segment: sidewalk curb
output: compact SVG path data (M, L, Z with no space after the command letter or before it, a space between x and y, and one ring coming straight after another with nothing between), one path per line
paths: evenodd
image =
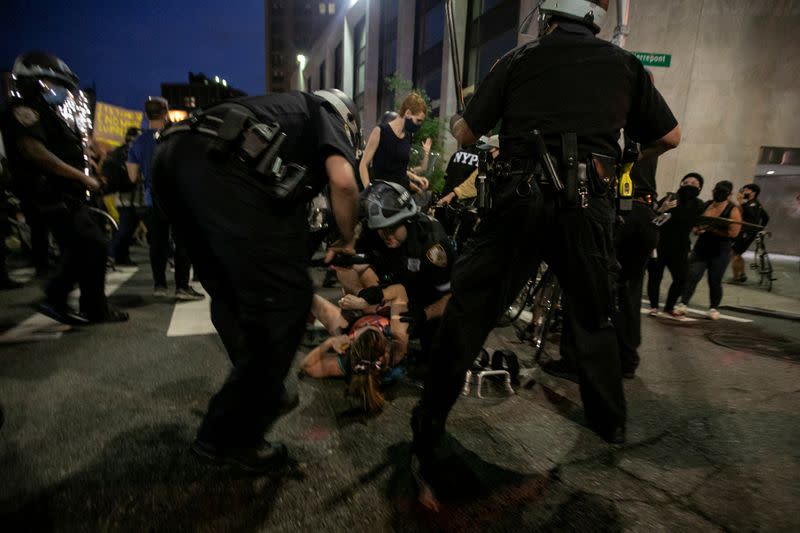
M763 316L787 320L800 322L800 314L781 311L770 310L756 307L726 305L721 305L720 309L748 314Z

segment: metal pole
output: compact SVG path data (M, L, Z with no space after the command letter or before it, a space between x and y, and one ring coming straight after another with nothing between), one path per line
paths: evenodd
M630 0L617 0L617 25L614 30L614 33L611 42L624 49L626 39L629 34L629 28L628 24L629 16Z
M449 41L451 57L451 61L453 69L453 77L456 94L456 105L457 113L461 114L464 109L464 103L460 63L459 56L457 38L455 30L455 18L452 4L452 0L446 0L445 5L445 12Z

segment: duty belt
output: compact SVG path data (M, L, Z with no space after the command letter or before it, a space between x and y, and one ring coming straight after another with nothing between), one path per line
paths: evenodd
M306 167L292 163L284 163L278 153L286 137L277 123L266 124L259 121L255 114L244 105L233 103L224 103L170 126L158 135L158 140L162 140L176 133L183 132L197 132L211 137L215 140L209 148L209 156L222 161L234 156L248 168L250 172L266 186L268 194L277 200L288 200L300 197L312 188L306 184Z

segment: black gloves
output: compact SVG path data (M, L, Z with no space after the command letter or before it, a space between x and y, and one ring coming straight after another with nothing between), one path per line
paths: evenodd
M427 322L427 316L423 308L410 307L408 311L401 313L400 317L400 321L410 324L408 332L409 337L417 336L417 334L424 323Z

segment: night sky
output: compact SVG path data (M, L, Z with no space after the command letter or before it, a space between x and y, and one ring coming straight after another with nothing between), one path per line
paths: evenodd
M185 1L125 0L40 0L36 1L0 0L0 70L10 70L17 55L25 51L42 50L60 56L81 79L81 86L96 86L98 100L139 110L148 95L160 95L161 82L188 82L188 71L203 72L211 78L217 74L232 86L254 95L265 91L264 0L233 0L229 2L206 0Z

